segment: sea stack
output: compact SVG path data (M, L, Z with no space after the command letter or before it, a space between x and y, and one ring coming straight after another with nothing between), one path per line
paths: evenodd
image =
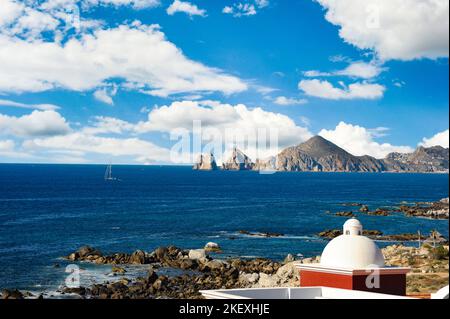
M216 163L215 158L213 154L201 154L199 157L198 161L194 164L193 169L196 170L210 171L219 169Z
M227 161L223 163L223 169L226 170L233 170L237 171L248 170L253 170L255 164L252 162L250 158L237 148L234 148L231 156Z

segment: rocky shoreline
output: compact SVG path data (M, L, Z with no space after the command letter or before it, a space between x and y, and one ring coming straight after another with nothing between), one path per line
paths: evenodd
M353 207L353 210L343 211L334 213L335 216L344 217L356 217L358 213L373 216L389 216L395 213L402 213L408 217L416 217L434 219L449 219L449 198L445 198L435 202L417 203L411 204L401 203L396 206L391 208L383 207L379 207L371 211L369 205L358 203L343 203L342 206L347 207Z
M173 246L169 247L160 247L151 252L146 252L138 250L131 254L119 253L104 255L98 250L91 247L85 246L66 257L68 261L82 264L89 263L100 265L110 265L115 278L109 282L98 283L88 287L71 288L63 286L58 293L71 298L98 299L201 299L200 290L223 289L299 286L299 274L294 265L295 260L292 255L288 255L282 263L266 259L247 259L233 258L225 260L212 258L205 249L184 250ZM395 245L387 247L382 250L388 266L412 267L412 272L408 276L408 294L426 294L431 293L448 284L448 246L441 245L434 247L428 244L423 244L421 248L417 248ZM16 290L2 290L2 299L44 298L43 295L35 296L29 293ZM143 265L148 267L146 275L133 279L127 278L127 268L133 265ZM160 274L159 269L168 267L184 271L181 275L171 276ZM308 264L321 262L319 256L295 261Z

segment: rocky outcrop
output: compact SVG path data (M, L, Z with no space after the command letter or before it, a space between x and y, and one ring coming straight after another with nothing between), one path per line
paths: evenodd
M209 171L216 170L219 168L218 167L213 154L209 154L205 155L202 154L194 165L193 168L195 170L202 170Z
M401 205L398 210L402 212L407 216L412 217L420 217L434 219L449 219L449 204L448 197L439 201L431 203L417 203L413 206L407 205Z
M210 258L204 249L184 250L173 246L169 247L160 247L149 253L138 250L132 254L118 253L104 256L94 249L86 246L68 256L76 256L76 260L97 263L101 263L115 265L121 263L123 267L112 266L116 275L124 275L126 271L125 267L135 260L130 256L141 256L145 259L136 259L150 266L147 276L130 281L124 278L112 283L95 284L91 287L69 288L63 288L61 292L75 294L83 298L106 299L115 299L188 298L201 298L199 290L212 289L233 288L246 287L259 281L261 276L276 274L282 265L271 260L258 258L253 260L234 259L224 260ZM190 271L178 276L169 277L157 273L160 267Z
M226 170L233 170L237 171L248 170L253 170L255 166L255 165L248 156L238 149L234 148L232 153L230 157L227 161L223 163L223 169Z

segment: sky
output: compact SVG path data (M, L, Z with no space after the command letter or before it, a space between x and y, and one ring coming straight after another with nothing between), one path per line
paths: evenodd
M193 162L200 152L227 150L240 143L252 159L274 155L284 147L300 144L315 135L321 135L355 155L370 155L380 159L392 152L411 152L419 146L449 146L449 94L449 0L246 0L0 0L0 163L81 163L176 164ZM262 150L254 145L260 130L276 134L276 143ZM202 136L196 148L196 136ZM201 123L202 135L196 128Z

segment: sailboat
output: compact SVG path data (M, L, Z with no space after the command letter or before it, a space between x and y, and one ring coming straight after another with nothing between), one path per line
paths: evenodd
M111 163L107 166L104 177L105 181L120 181L120 180L112 176L112 165Z

